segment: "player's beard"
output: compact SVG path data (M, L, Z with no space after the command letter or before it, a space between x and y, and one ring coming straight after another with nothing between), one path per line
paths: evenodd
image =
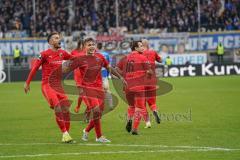
M56 44L55 48L57 49L61 48L61 42L60 42Z
M51 46L57 50L61 48L61 42L57 42L59 43L55 43L54 45Z

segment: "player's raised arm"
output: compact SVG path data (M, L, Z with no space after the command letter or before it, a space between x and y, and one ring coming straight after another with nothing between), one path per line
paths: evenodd
M24 89L25 93L28 93L30 90L30 83L32 79L35 75L40 66L41 66L42 62L42 57L40 56L33 65L33 66L30 72L26 81L24 85Z
M109 71L108 72L119 78L126 87L127 83L120 73L114 68L109 65L105 68Z

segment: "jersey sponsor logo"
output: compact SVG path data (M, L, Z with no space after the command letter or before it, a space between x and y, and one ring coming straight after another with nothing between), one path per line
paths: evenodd
M62 58L63 57L63 53L59 53L59 57Z

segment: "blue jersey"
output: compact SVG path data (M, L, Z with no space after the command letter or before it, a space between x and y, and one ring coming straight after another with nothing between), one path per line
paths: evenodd
M104 51L100 51L100 52L109 63L110 63L110 58L109 53L108 53ZM104 68L102 68L102 72L101 70L102 76L104 78L108 78L109 74L109 72Z

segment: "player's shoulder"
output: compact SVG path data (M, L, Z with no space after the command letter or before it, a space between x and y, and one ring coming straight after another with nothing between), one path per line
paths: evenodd
M149 49L145 51L148 53L151 54L156 54L157 52L153 49Z
M95 51L95 56L99 58L105 59L104 55L102 54L98 51L96 53Z
M58 52L60 53L67 54L71 54L69 52L63 49L59 49Z
M42 58L47 56L50 54L51 54L51 49L47 49L45 50L44 50L40 52L40 56L38 56Z
M71 55L73 55L74 56L78 54L76 53L78 53L76 49L75 49L71 51Z

